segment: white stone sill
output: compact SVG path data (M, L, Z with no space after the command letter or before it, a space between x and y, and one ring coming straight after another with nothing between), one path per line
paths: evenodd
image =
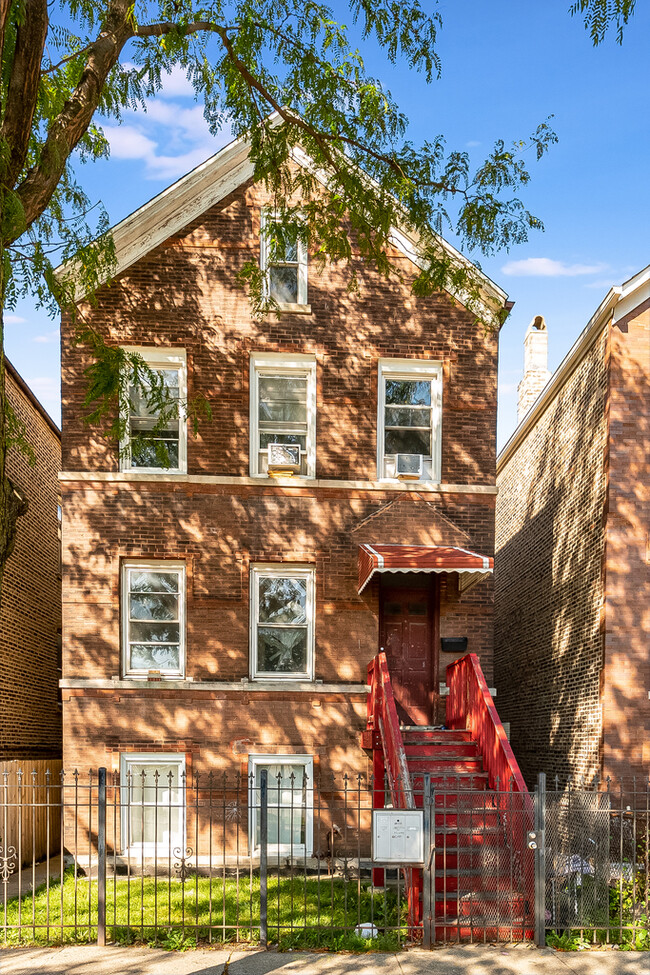
M135 679L106 679L64 678L59 681L59 687L63 689L85 688L92 689L124 690L131 689L147 689L153 691L164 689L184 690L191 693L199 691L222 691L252 694L259 692L295 692L301 694L338 694L357 695L366 694L371 690L368 684L333 684L304 681L232 681L203 681L168 679L162 678L157 680Z
M453 484L445 484L422 481L394 481L390 480L372 481L307 478L282 478L259 476L244 476L240 477L220 475L174 474L168 472L150 473L92 471L65 471L59 473L58 477L61 482L91 482L128 483L166 482L244 486L258 486L302 489L308 488L327 489L346 489L385 492L408 492L438 494L454 494L497 495L497 487L493 485Z

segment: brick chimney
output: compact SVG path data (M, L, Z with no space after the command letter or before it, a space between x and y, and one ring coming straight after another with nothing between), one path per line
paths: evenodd
M518 408L517 423L521 422L547 383L551 375L547 368L548 350L548 334L545 320L543 316L537 314L531 322L526 332L524 342L524 375L518 386Z

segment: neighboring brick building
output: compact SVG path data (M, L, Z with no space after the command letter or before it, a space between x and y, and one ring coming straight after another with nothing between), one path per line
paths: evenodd
M474 315L447 294L417 300L409 289L415 271L406 246L392 255L405 280L387 280L357 261L358 292L348 291L349 269L341 264L319 276L299 247L267 270L281 310L256 321L236 276L244 261L261 256L261 223L273 201L252 178L244 144L236 142L114 229L119 273L82 312L108 343L136 347L183 397L203 395L211 402L212 419L202 421L197 435L177 421L160 438L172 468L161 470L153 447L141 439L151 421L137 396L131 397L130 440L120 453L98 430L84 424L85 359L71 341L71 323L63 321L63 368L64 762L69 769L105 766L124 775L156 761L177 776L192 771L256 772L263 764L319 772L367 772L369 761L359 742L366 721L366 667L382 644L390 651L402 719L424 724L445 717L437 686L454 654L440 651L440 636L466 636L492 683L493 605L489 563L494 543L497 335L477 326ZM360 593L358 570L360 545L444 546L443 572L375 573ZM477 585L454 564L453 548L480 553ZM295 461L292 477L269 477L268 443L281 443L285 470ZM395 477L396 454L423 471L413 481ZM485 301L503 310L507 295L484 278Z
M511 742L530 784L539 771L565 777L630 779L649 775L650 753L650 272L649 267L609 293L498 458L497 551L495 562L495 672L501 718L511 723Z
M0 760L61 758L62 729L59 681L61 674L61 598L59 488L58 475L61 464L61 446L60 431L12 365L5 359L7 397L19 419L24 423L36 460L34 465L17 449L9 450L7 475L28 495L29 509L19 522L15 547L5 569L0 617Z

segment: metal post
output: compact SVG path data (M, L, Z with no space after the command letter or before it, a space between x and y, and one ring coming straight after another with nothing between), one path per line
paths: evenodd
M98 772L98 900L97 945L103 947L106 943L106 782L107 770L103 766Z
M535 852L535 942L538 947L545 947L546 923L545 913L546 903L546 860L545 837L546 799L546 773L539 773L535 798L535 841L537 845Z
M268 944L268 893L267 884L268 862L268 769L261 769L260 774L260 944L265 948Z
M423 813L424 851L425 861L423 871L422 911L423 921L423 947L431 949L434 939L432 930L434 922L432 906L432 892L435 888L435 811L432 807L431 792L431 775L427 772L423 778Z

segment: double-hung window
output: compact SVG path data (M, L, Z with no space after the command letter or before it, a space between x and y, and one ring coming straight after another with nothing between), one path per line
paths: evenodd
M122 672L125 677L147 676L153 673L165 677L182 677L184 673L185 643L184 611L185 605L185 566L181 563L163 561L150 563L138 562L124 562L122 576L122 605L123 651Z
M260 797L261 773L264 768L267 772L267 811L268 847L273 853L298 857L311 856L313 845L313 759L306 755L249 755L249 843L252 854L260 849Z
M381 479L405 477L438 482L441 476L441 424L442 370L441 363L391 359L380 361L378 387L378 475Z
M297 460L296 471L300 476L315 477L316 378L316 364L314 356L271 354L266 355L252 354L251 359L251 403L250 418L251 440L251 475L265 475L275 458L282 455L282 445L289 445L296 449L292 454Z
M281 309L307 305L307 252L305 243L291 228L282 226L277 215L272 210L263 210L261 221L261 266L264 273L264 285L267 297L271 298Z
M251 571L251 678L273 680L278 679L313 680L314 640L314 568L295 568L285 565L254 566Z
M185 816L185 756L177 753L144 753L140 754L122 754L120 771L122 851L135 850L139 853L171 858L184 848Z
M186 453L187 441L185 407L187 397L186 382L186 356L184 350L163 350L147 348L135 348L127 351L137 352L157 378L155 388L145 373L140 372L137 382L130 380L123 391L121 408L124 422L124 437L120 445L120 469L129 471L182 473L187 470Z

